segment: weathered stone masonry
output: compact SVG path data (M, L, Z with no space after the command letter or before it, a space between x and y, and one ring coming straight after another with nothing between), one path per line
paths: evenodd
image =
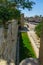
M3 40L2 38L2 42L0 42L1 43L0 50L0 55L2 56L3 55L6 60L10 60L15 62L16 58L16 46L17 40L18 30L18 26L17 21L13 20L12 20L10 24L8 25L7 38L8 39L4 39L4 38L2 35ZM1 34L3 35L3 33ZM4 42L4 40L5 40L5 41Z

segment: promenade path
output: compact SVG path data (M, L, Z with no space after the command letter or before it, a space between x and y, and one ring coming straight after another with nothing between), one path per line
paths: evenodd
M36 54L36 57L39 58L39 52L40 44L40 40L36 34L34 30L36 25L38 24L31 23L27 23L29 26L29 28L27 27L29 31L27 31L28 36L30 39L32 45Z
M29 31L28 33L27 31L28 36L30 39L32 46L33 47L36 54L36 57L39 58L39 48L40 44L39 46L40 42L39 44L38 41L36 37L35 36L34 32L33 31Z

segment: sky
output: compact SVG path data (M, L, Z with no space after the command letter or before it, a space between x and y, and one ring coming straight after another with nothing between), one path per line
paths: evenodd
M21 8L21 12L25 14L24 15L25 17L29 17L37 15L42 15L43 17L43 0L31 0L29 1L33 1L37 4L33 5L33 7L31 11L26 10L28 9L22 10Z

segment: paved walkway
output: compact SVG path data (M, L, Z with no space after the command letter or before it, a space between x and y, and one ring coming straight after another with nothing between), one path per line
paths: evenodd
M40 45L40 41L36 34L34 30L36 25L38 25L33 23L34 22L30 22L25 24L28 24L26 25L25 26L29 25L27 26L30 26L26 28L30 31L27 31L28 36L30 39L32 45L36 54L36 57L39 58L39 51Z
M29 33L33 39L38 49L39 47L40 49L40 40L37 36L35 32L36 31L29 31Z
M30 38L31 42L32 45L36 54L37 59L39 56L39 49L40 45L39 40L38 40L34 31L27 31L28 37Z

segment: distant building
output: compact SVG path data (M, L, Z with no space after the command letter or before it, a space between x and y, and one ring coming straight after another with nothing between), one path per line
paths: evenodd
M26 17L25 20L27 20L29 22L37 22L37 23L41 21L42 20L42 16L36 16L32 17Z

